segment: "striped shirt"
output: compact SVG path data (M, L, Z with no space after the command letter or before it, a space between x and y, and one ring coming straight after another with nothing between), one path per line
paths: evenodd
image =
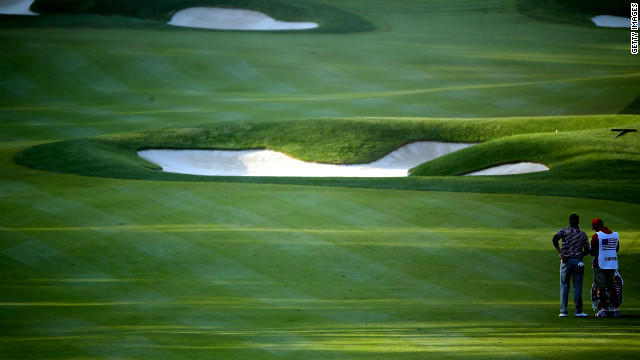
M563 257L570 258L582 258L584 247L588 250L590 249L588 239L586 233L582 231L577 227L566 227L559 230L554 238L554 244L557 240L555 239L562 239L562 246L561 250Z

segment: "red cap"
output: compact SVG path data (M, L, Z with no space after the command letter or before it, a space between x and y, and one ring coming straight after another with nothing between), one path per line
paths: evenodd
M595 231L597 224L602 222L602 220L598 218L596 218L592 220L592 227Z

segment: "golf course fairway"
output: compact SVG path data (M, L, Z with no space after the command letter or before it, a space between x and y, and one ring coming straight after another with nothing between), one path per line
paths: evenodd
M640 136L632 131L616 138L615 128L640 128L640 58L629 53L629 29L596 27L589 19L596 15L628 16L628 3L618 2L505 0L470 1L244 0L70 1L36 0L30 9L39 16L0 15L0 359L637 359L640 349ZM149 149L274 150L304 161L332 164L370 163L405 145L420 141L478 144L413 167L407 177L382 179L204 176L165 173L136 154ZM591 308L592 257L587 256L582 299L587 318L570 317L559 318L559 260L551 239L574 212L581 216L581 228L591 237L590 221L597 217L620 235L620 273L625 283L620 318L596 318ZM281 21L317 22L318 28L272 32L193 29L166 24L178 10L203 6L257 10ZM466 173L518 162L544 164L550 170L530 174L466 177Z

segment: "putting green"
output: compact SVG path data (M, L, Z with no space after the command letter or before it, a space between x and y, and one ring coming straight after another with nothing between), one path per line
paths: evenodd
M637 134L628 134L615 140L608 128L638 125L637 115L614 115L622 111L632 112L640 95L638 58L629 55L628 30L596 28L581 11L523 9L523 1L388 1L324 0L320 2L273 0L266 3L296 6L333 24L333 32L263 34L180 29L162 24L170 10L133 15L65 14L28 17L0 16L0 324L0 356L4 359L354 359L497 359L636 358L640 347L640 272L640 211L637 176ZM338 181L283 183L204 182L194 179L115 178L113 163L92 162L111 177L23 166L15 162L17 154L74 143L63 150L86 162L88 157L126 163L140 136L196 134L204 129L214 131L229 144L269 142L306 157L353 160L356 149L371 156L398 145L417 131L442 137L477 137L486 142L461 164L456 157L426 164L416 176L384 183ZM620 269L626 285L621 319L559 319L558 259L550 239L574 211L582 217L583 230L594 216L621 234ZM544 179L529 175L505 181L490 177L471 181L449 176L479 160L489 162L483 153L507 157L529 153L556 161ZM367 32L338 26L354 16L376 27ZM43 167L60 152L41 152L37 162ZM572 18L567 23L546 21L563 12ZM566 152L557 150L562 138L572 145ZM160 7L177 1L138 2ZM355 146L383 134L373 146ZM588 289L593 271L587 267L584 285ZM585 289L583 297L589 315L589 295ZM128 164L150 173L136 160Z

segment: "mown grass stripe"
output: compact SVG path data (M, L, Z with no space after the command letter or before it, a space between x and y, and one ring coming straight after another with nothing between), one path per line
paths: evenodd
M0 22L0 79L14 73L39 86L20 96L0 87L2 134L0 174L9 181L0 185L0 260L2 304L24 304L0 306L1 354L8 359L73 358L231 359L472 358L637 358L639 341L637 275L632 265L640 262L638 204L634 204L637 144L629 135L608 141L612 125L636 126L638 118L622 116L545 117L554 114L608 114L618 112L638 97L637 76L602 78L637 73L624 31L536 21L515 12L516 1L322 0L369 18L379 30L355 34L268 34L175 30L117 17L81 16L1 17ZM103 132L97 140L120 139L169 127L176 135L224 133L238 137L215 144L236 145L256 134L249 146L289 146L288 151L334 159L386 143L381 153L416 137L474 137L486 141L519 134L520 138L490 144L495 153L538 154L553 146L544 134L577 141L574 149L600 153L557 161L574 167L548 178L463 180L453 177L358 182L337 180L280 181L280 185L234 182L154 181L72 175L26 168L11 161L16 153L34 145L81 135L59 132L70 124ZM550 239L572 212L580 213L585 231L591 218L601 217L622 236L620 259L626 284L622 319L558 319L558 260ZM548 80L547 84L458 90L376 97L383 93L527 82ZM78 154L90 149L99 151L102 158L130 161L118 151L79 141ZM353 98L310 101L234 101L240 98L306 98L351 94ZM256 71L241 83L224 71L240 60ZM605 179L596 172L613 165L618 180ZM383 132L363 124L362 118L392 126ZM112 85L86 91L84 70L96 84ZM339 156L315 149L337 145ZM486 195L478 191L510 192L515 195ZM217 112L163 112L167 110L213 110ZM43 111L14 111L9 109L42 107ZM386 186L387 190L363 189L358 186ZM585 289L593 271L586 266ZM315 119L321 113L342 119ZM564 177L574 173L584 177L568 181ZM327 68L327 76L308 77ZM410 188L458 192L421 192ZM105 170L112 164L94 162Z
M621 78L634 78L640 76L640 72L636 73L632 73L576 78L565 78L554 80L548 80L494 84L486 84L455 86L449 86L437 88L391 91L386 91L363 93L349 93L330 95L326 95L283 97L262 97L240 98L234 100L236 101L319 101L362 98L387 97L402 96L435 92L443 92L463 90L473 90L528 86L553 84L560 83L569 83L587 81L592 81L609 80Z

